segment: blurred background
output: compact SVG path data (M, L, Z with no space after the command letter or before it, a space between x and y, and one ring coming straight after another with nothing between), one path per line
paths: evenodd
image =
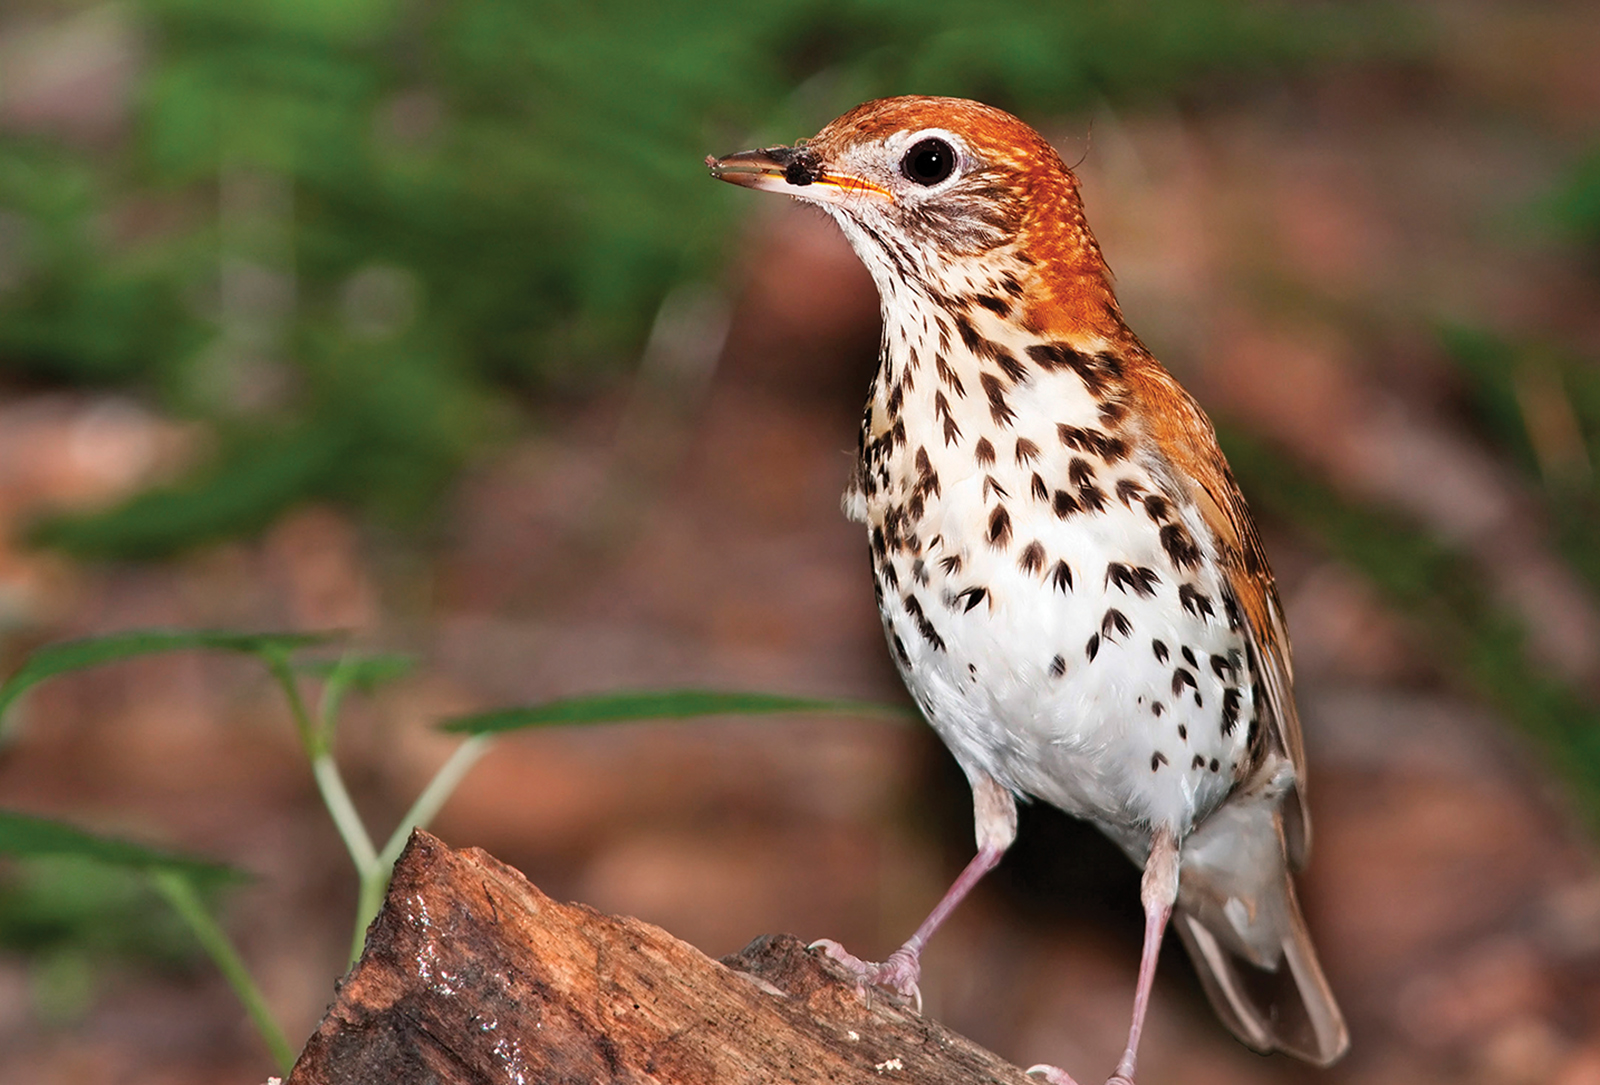
M710 181L702 156L804 136L861 99L905 91L982 97L1038 125L1076 168L1130 324L1211 410L1264 534L1290 614L1317 840L1301 894L1355 1038L1350 1057L1328 1074L1245 1052L1212 1017L1176 946L1165 957L1141 1066L1145 1082L1600 1083L1600 211L1600 10L1587 0L1284 4L1206 0L611 2L324 0L8 0L0 10L0 663L49 640L149 625L348 630L359 646L416 654L411 678L353 706L338 749L358 805L383 832L453 745L429 727L441 715L580 692L677 684L901 700L871 601L864 540L836 509L879 333L871 282L821 214ZM718 956L767 931L830 937L878 958L900 943L971 853L970 804L961 778L925 727L832 718L622 726L517 737L482 761L435 825L453 845L484 845L555 896L644 917ZM342 968L355 886L275 691L249 663L186 654L59 679L24 703L0 752L0 805L207 854L258 874L222 911L297 1047L317 1024ZM260 1081L271 1063L220 979L140 882L68 862L0 865L0 1079L10 1083ZM924 960L927 1012L1023 1065L1047 1059L1092 1082L1121 1052L1138 955L1137 871L1087 829L1031 809L1015 853L941 933Z

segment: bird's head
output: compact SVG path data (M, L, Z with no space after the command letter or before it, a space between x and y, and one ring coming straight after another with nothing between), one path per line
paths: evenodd
M869 101L834 120L812 139L705 160L713 176L732 183L785 194L820 206L838 221L887 298L907 281L946 294L981 280L985 268L1008 267L1029 289L1026 322L1043 328L1067 316L1078 326L1120 326L1105 264L1084 219L1076 178L1047 141L1028 125L999 109L964 99L911 96Z

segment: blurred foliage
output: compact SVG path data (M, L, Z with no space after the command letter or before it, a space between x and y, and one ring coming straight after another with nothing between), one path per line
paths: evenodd
M1490 600L1486 578L1471 559L1429 532L1381 510L1354 505L1340 498L1329 486L1298 469L1291 459L1236 430L1219 426L1219 435L1230 463L1256 509L1310 533L1327 550L1369 579L1414 629L1424 635L1455 682L1492 705L1542 746L1551 767L1561 776L1593 828L1600 829L1600 708L1536 664L1526 653L1522 625Z
M12 861L0 870L0 946L34 956L73 951L95 958L135 958L169 963L188 962L195 958L194 944L179 920L137 871L86 856L54 855Z
M974 95L1025 113L1049 115L1102 98L1164 95L1297 70L1309 62L1392 47L1395 21L1362 8L1191 0L957 3L952 0L774 0L768 4L466 0L446 5L290 0L141 0L125 9L148 44L130 139L116 151L80 152L33 137L0 136L0 225L18 242L0 293L0 366L26 379L124 385L217 429L213 455L192 476L103 514L45 523L36 538L81 555L159 556L192 543L258 530L284 508L307 497L342 502L391 519L423 514L463 460L514 418L519 400L592 386L626 370L666 292L677 282L714 275L738 203L704 177L703 154L806 133L856 100L909 91Z
M34 1013L44 1024L73 1024L91 1009L106 966L122 961L169 968L190 967L199 959L196 945L182 922L138 868L86 854L59 853L20 859L0 859L0 949L22 954L28 964L28 990Z
M1551 209L1558 224L1573 238L1600 254L1600 147L1595 147L1575 165L1565 183L1551 201Z
M1534 491L1540 495L1564 557L1600 593L1600 481L1593 467L1600 458L1600 369L1562 350L1543 344L1519 345L1483 329L1452 325L1440 330L1444 345L1465 379L1474 411L1482 427L1507 458L1543 485Z

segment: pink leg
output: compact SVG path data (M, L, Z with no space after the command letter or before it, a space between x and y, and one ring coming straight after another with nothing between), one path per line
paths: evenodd
M918 983L920 975L920 953L933 934L971 890L1000 860L1016 836L1016 808L1012 794L987 775L980 774L973 781L975 824L979 850L912 936L882 964L873 964L856 958L836 942L824 939L812 944L854 972L862 983L885 987L915 1000L920 1011L921 999Z
M1147 1011L1164 932L1170 918L1178 889L1179 856L1176 838L1171 830L1164 827L1156 830L1142 881L1141 897L1146 916L1145 934L1128 1043L1115 1073L1106 1085L1133 1085L1138 1048Z
M1176 838L1170 829L1160 828L1154 832L1150 855L1146 862L1141 894L1146 914L1146 927L1128 1044L1115 1072L1105 1085L1133 1085L1138 1047L1149 1002L1161 944L1177 893L1179 858ZM1050 1085L1077 1085L1066 1072L1053 1066L1041 1064L1029 1068L1028 1074L1038 1074Z

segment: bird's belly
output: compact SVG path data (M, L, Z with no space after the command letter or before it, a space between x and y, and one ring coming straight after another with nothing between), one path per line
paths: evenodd
M1243 757L1254 708L1243 634L1229 626L1217 571L1205 565L1178 567L1163 550L1157 527L1137 501L1075 516L1015 516L1011 537L999 545L984 534L985 496L958 489L926 512L911 543L875 559L885 629L905 681L929 720L967 771L982 770L1011 788L1095 821L1116 834L1164 822L1185 833L1226 796Z

